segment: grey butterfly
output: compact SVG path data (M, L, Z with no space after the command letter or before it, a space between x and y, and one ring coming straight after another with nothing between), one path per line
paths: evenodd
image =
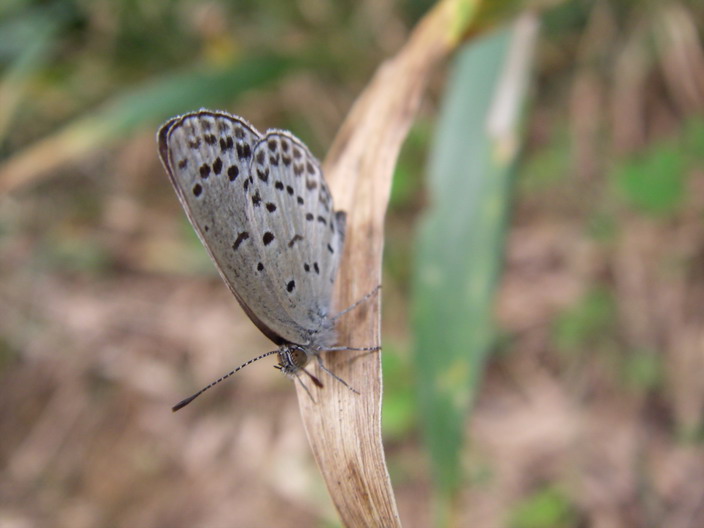
M322 369L344 384L348 385L324 366L320 354L332 350L376 350L376 348L356 348L336 346L335 322L337 318L358 305L372 294L335 316L330 315L332 289L343 250L346 213L334 210L332 197L324 180L319 163L303 143L288 131L271 129L262 134L243 118L218 111L201 110L168 120L158 132L157 138L161 160L191 223L214 262L220 274L251 320L279 348L252 359L173 407L174 411L182 408L206 390L253 362L273 354L278 354L278 368L285 374L300 381L299 374L304 371L318 387L323 384L304 367L315 356Z

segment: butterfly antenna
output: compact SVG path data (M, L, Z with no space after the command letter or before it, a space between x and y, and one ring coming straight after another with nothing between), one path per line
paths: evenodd
M204 387L200 390L192 395L184 399L172 407L172 411L175 412L181 409L190 403L207 390L218 384L252 363L259 360L279 352L278 350L274 350L253 358Z

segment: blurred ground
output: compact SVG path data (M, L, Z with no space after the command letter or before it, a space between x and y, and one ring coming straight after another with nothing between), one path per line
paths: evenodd
M704 328L701 321L704 302L704 54L702 50L702 6L668 0L648 9L629 3L568 4L547 15L537 58L533 100L528 110L526 151L519 172L497 315L502 331L467 427L466 486L460 498L460 526L534 528L586 526L696 528L704 525ZM291 384L262 360L174 416L171 404L250 357L270 349L217 276L190 228L156 156L152 125L115 146L24 187L0 202L0 527L191 526L335 526L335 514L309 452ZM295 74L268 91L246 95L228 108L251 119L258 127L293 127L320 157L352 100L376 65L401 44L422 3L365 2L334 8L310 1L260 15L249 3L240 19L214 1L193 18L192 40L203 39L209 54L227 54L230 45L214 24L220 9L244 32L236 46L261 46L287 23L284 41L293 44L314 34L348 61L320 74ZM405 527L431 526L429 473L414 413L413 382L408 315L408 257L414 234L411 227L422 210L422 165L442 85L441 71L400 161L388 223L384 299L386 453ZM96 55L89 69L81 42L102 34L115 51L130 32L139 34L134 15L112 21L96 2L56 53L60 63L28 88L44 97L28 105L5 140L4 156L24 147L73 115L88 91L94 101L105 97L107 82L80 89L56 111L68 78L77 85L95 70L130 77ZM148 71L157 54L151 50L131 73ZM301 113L300 99L319 102L319 111ZM173 13L186 25L190 7L183 3ZM85 61L79 76L60 61Z

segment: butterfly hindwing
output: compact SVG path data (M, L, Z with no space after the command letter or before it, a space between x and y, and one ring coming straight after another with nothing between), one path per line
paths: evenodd
M250 224L266 244L261 245L261 259L267 266L265 270L270 282L279 285L273 289L279 300L279 305L296 325L289 331L306 335L317 330L322 320L329 315L332 288L341 255L344 238L344 216L335 213L330 193L322 176L319 163L299 140L287 132L272 129L255 146L251 168L253 183L248 190L249 200L247 205Z

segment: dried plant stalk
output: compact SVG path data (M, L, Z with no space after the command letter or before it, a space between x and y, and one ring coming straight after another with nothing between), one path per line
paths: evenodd
M422 20L403 49L396 56L381 66L367 88L358 99L339 132L325 162L325 172L338 209L348 212L345 251L336 285L335 299L338 309L350 306L381 283L381 265L383 245L383 226L395 163L402 143L412 123L432 68L453 49L451 30L456 2L447 1L441 3ZM349 527L400 526L400 521L385 462L381 434L381 365L379 352L349 352L328 353L324 359L328 367L361 393L355 394L340 383L328 381L323 389L315 392L315 402L297 385L298 400L309 441L334 503L344 524ZM339 343L359 347L380 345L380 294L342 318L338 325ZM316 375L325 381L326 377L316 364Z

